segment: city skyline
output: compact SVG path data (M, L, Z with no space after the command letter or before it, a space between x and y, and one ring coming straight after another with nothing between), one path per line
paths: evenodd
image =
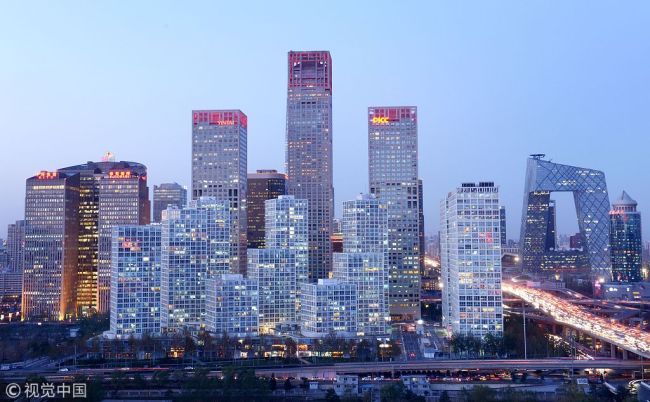
M182 56L191 49L209 44L228 33L229 22L222 28L183 30L188 21L170 16L204 18L189 10L161 7L144 18L135 18L142 5L123 18L124 32L113 32L114 26L100 15L106 6L87 6L88 21L71 14L67 27L53 26L46 16L65 12L45 5L31 16L39 28L30 33L20 28L20 6L9 5L2 18L2 38L24 36L21 47L4 41L0 45L15 62L0 68L0 82L8 95L0 101L0 130L6 138L30 138L30 141L7 141L2 167L14 173L0 179L10 195L4 199L0 222L3 228L24 216L23 181L37 172L97 159L109 149L120 159L137 161L148 166L150 185L171 181L190 187L190 132L186 117L193 108L240 108L250 116L248 171L266 167L284 172L286 57L289 50L329 49L337 65L333 72L337 95L333 101L335 216L341 216L341 202L367 190L366 160L357 157L356 149L365 149L365 108L377 104L411 104L419 107L420 176L424 180L426 232L431 235L438 229L437 204L447 189L465 180L492 180L500 184L503 205L507 206L510 238L516 238L527 154L543 152L555 161L605 171L612 195L625 190L635 194L641 213L650 199L650 190L640 186L630 172L643 171L643 147L633 147L621 153L612 152L611 139L622 137L641 144L650 125L643 117L648 92L648 45L640 34L647 23L647 13L591 4L587 11L576 4L557 7L539 5L526 7L509 4L506 24L498 30L493 19L507 7L492 9L477 4L473 9L425 5L418 15L397 10L397 17L409 15L413 18L407 28L377 45L363 32L384 14L355 4L340 20L338 28L293 38L283 26L293 16L261 7L251 15L251 24L283 28L266 36L244 31L236 43L243 48L253 47L258 52L235 51L233 56L209 56L197 66L171 61L157 39L166 41L171 55ZM498 165L480 149L464 149L468 163L451 170L444 168L460 136L469 142L496 141ZM410 36L434 38L430 47L422 48L421 63L411 63L409 58L389 57L388 49L400 43L404 54L418 50L417 42L404 44ZM558 232L570 234L576 225L568 208L558 200ZM65 57L34 59L40 48L65 39L67 44L59 49ZM599 24L576 27L571 15L577 11L589 13ZM256 78L247 74L254 58L264 57L266 67ZM77 33L91 22L100 27L92 36L102 47ZM50 144L54 134L75 147L46 146L33 148L34 143ZM356 38L345 46L338 39L352 30ZM541 23L551 13L560 15L547 27ZM140 24L149 29L151 37L137 35ZM228 84L220 77L248 77ZM439 25L433 29L425 16L431 14ZM117 40L123 35L133 35L133 42ZM155 118L140 119L148 109ZM42 81L54 73L59 79ZM31 116L35 124L21 124ZM79 67L70 67L74 61L83 61ZM482 37L483 31L490 31L492 36ZM468 25L475 29L461 32Z

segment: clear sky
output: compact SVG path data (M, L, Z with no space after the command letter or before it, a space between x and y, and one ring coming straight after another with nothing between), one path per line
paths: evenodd
M249 116L248 171L266 167L284 170L286 86L286 59L288 50L330 50L333 58L334 106L334 168L336 205L367 190L367 142L366 107L373 105L417 105L419 113L420 174L424 181L426 228L429 233L438 229L440 199L460 182L492 180L501 186L502 202L508 207L508 237L518 237L526 156L531 153L547 153L554 161L605 170L611 198L626 189L645 213L645 233L650 233L650 178L647 158L650 139L650 1L573 1L302 1L292 2L268 1L166 1L56 2L8 1L0 3L0 194L0 237L6 237L5 225L23 216L24 180L42 169L53 169L98 159L109 149L120 159L142 162L148 166L150 185L170 181L190 185L191 110L202 108L239 108ZM559 232L568 232L575 228L568 198L560 197Z

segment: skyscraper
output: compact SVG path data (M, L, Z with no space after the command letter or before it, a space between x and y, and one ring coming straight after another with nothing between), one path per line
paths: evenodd
M6 249L8 257L8 267L10 271L22 273L23 269L24 252L25 242L25 220L19 220L14 223L8 225L8 229L6 245Z
M90 315L97 311L108 312L110 297L110 264L112 227L117 224L134 225L143 225L149 223L150 203L146 178L147 172L146 166L139 163L124 161L116 161L111 153L107 153L100 162L90 162L60 169L57 171L68 174L79 174L80 186L78 246L77 281L76 303L80 315Z
M273 170L257 170L256 173L248 173L247 194L246 198L247 204L247 234L248 248L264 248L265 242L265 201L276 198L281 195L286 195L286 175Z
M161 223L162 211L164 210L169 206L175 206L182 209L187 203L187 191L184 187L177 183L163 183L159 185L154 185L153 194L153 222Z
M546 155L534 154L528 159L527 166L520 241L523 270L540 273L543 269L546 255L556 252L555 247L555 221L554 202L550 199L551 191L572 192L574 198L579 229L584 241L583 253L587 256L590 276L595 279L611 278L611 264L609 246L610 223L608 215L609 211L609 202L604 172L596 170L554 163L543 159Z
M507 237L506 216L506 210L505 206L501 206L499 211L500 221L500 228L501 248L506 247L507 241Z
M423 224L421 206L420 185L418 175L417 107L369 107L368 112L369 185L371 193L387 206L388 218L388 240L389 248L388 259L390 279L390 315L395 320L412 320L420 318L420 283L421 243L420 234Z
M342 223L343 237L343 253L334 253L333 266L333 278L345 283L355 284L357 292L357 330L359 335L366 336L378 336L387 334L390 326L389 298L388 251L388 226L386 206L379 203L377 199L370 195L362 195L353 200L344 202Z
M610 212L610 247L612 266L613 281L628 282L637 282L642 280L642 247L641 224L641 214L637 210L637 202L630 197L624 190L620 197L612 203L612 209Z
M442 304L443 316L443 324L450 333L478 336L482 337L489 333L496 335L503 334L503 316L501 282L501 253L500 230L499 197L498 189L492 182L482 182L477 185L473 183L464 183L449 194L441 203L441 277L443 284Z
M309 207L309 277L311 281L327 277L332 265L332 252L331 237L334 206L332 136L332 61L329 51L291 51L288 55L288 87L287 94L286 161L288 180L287 193L299 199L307 199Z
M196 199L203 196L214 197L218 200L225 200L229 202L231 215L230 220L231 228L230 232L231 240L231 273L245 273L246 268L247 228L246 206L247 164L247 116L239 110L193 110L192 138L192 198Z
M145 334L155 334L160 333L160 314L161 306L160 299L161 277L161 225L143 225L141 226L118 226L114 228L112 237L110 309L110 330L117 338L140 337Z
M161 303L163 307L161 313L161 329L166 332L175 332L185 328L195 331L205 325L206 305L206 279L216 276L229 273L232 260L231 256L230 231L231 225L229 220L231 216L227 201L221 201L211 197L201 197L191 201L183 210L172 207L162 212L162 220Z
M296 276L296 280L300 283L304 283L308 281L308 218L309 211L308 204L306 200L297 199L293 196L279 196L275 199L265 201L265 238L266 248L273 249L291 250L295 254Z
M21 315L23 320L62 320L76 317L75 293L76 289L79 218L79 175L42 171L37 175L26 180L25 216L25 240L22 309Z

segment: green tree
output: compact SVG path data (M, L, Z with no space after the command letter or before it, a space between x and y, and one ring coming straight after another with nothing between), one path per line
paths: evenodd
M334 390L330 388L330 389L327 390L325 397L325 401L330 402L339 402L340 400L339 396L338 396Z
M466 402L493 402L497 401L497 392L493 389L486 386L479 385L477 386L473 386L470 390L464 389L463 391L463 395Z
M448 392L445 389L441 394L439 400L439 402L451 402Z
M401 382L392 382L383 386L380 391L380 396L381 402L401 402L405 400L406 390L405 385Z

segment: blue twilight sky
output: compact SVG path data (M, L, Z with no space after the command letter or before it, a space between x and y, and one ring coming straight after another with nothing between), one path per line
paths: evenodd
M650 1L573 1L357 1L303 2L169 1L56 2L8 1L0 3L0 189L0 237L5 237L5 225L23 216L24 180L36 172L98 159L108 149L120 159L146 163L151 185L170 180L189 185L192 108L240 108L249 116L248 169L284 167L287 50L330 50L333 56L334 108L334 169L337 212L341 202L367 190L367 141L366 108L371 105L417 105L419 110L420 174L424 181L426 228L430 234L439 227L439 199L463 181L493 180L501 187L502 201L508 208L508 237L518 237L526 156L531 153L547 153L554 161L605 170L611 197L626 189L646 214L645 233L650 229L650 190L647 159L650 129ZM577 226L571 219L569 198L560 196L559 231L567 234Z

